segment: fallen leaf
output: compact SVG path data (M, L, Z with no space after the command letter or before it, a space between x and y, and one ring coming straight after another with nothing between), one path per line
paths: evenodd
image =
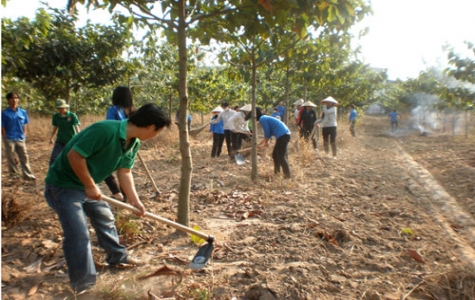
M141 280L156 276L166 276L164 275L173 276L182 276L182 274L181 272L170 268L166 265L164 265L164 266L158 269L154 272L150 274L139 277L138 279Z
M418 262L422 264L426 263L425 262L421 255L415 250L411 249L407 249L406 252L409 256Z
M29 298L30 297L34 295L37 291L39 287L39 284L41 283L37 283L31 287L28 293Z
M23 269L28 273L40 273L41 271L41 264L43 260L43 258L40 258L39 260L28 266L24 268Z

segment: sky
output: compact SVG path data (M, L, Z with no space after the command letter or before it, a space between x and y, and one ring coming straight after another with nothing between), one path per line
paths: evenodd
M425 70L429 67L443 68L447 66L447 52L441 50L446 43L452 46L456 52L466 57L474 58L473 54L467 51L464 41L469 41L475 44L475 0L371 0L373 15L368 16L351 31L358 37L358 32L365 28L369 29L368 33L360 39L354 41L354 47L361 46L360 58L372 67L387 69L389 79L399 79L403 80L417 77L421 71ZM34 18L36 8L43 7L38 0L9 0L6 7L1 7L1 16L13 19L23 16ZM106 11L92 11L88 12L84 9L80 9L80 18L84 24L88 18L95 22L106 22L111 18ZM41 0L56 8L65 8L67 0Z

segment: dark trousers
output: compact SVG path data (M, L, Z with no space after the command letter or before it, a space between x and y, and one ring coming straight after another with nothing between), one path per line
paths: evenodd
M242 145L242 141L244 134L238 133L231 133L232 144L232 148L235 152L236 151L240 149L241 149Z
M232 132L231 130L226 130L225 128L224 132L224 136L226 143L228 154L229 157L232 157L233 148L232 147L232 142L231 138Z
M212 158L217 157L219 157L221 153L224 140L224 134L213 133L213 143L211 155Z
M114 176L111 173L111 175L104 180L104 181L113 195L121 192L121 190Z
M282 167L285 179L286 178L290 178L290 170L289 165L286 158L287 148L289 142L291 137L289 133L278 138L276 141L275 147L274 147L272 155L274 162L274 172L275 174L280 173L280 171L281 167Z
M336 139L337 135L337 127L323 127L322 130L323 140L325 153L329 154L329 147L331 143L333 157L334 156L335 158L337 155Z
M305 141L307 144L309 141L310 137L313 130L313 127L309 128L302 127L301 130L301 136ZM312 139L313 148L316 149L317 149L317 142L315 138L314 137L310 138Z

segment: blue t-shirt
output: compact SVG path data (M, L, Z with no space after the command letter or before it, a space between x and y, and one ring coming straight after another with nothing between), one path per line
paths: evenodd
M277 139L282 136L286 134L290 134L290 131L286 125L280 120L276 118L264 115L260 117L259 122L260 123L262 128L263 128L265 138L270 138L274 135Z
M224 124L222 118L218 123L214 124L211 123L210 128L210 132L218 134L224 134ZM214 120L218 118L218 115L214 115L212 118L212 120ZM191 122L191 119L190 120Z
M286 107L281 105L279 105L278 107L277 105L278 113L279 113L282 120L283 120L285 115L286 109Z
M356 121L357 115L357 113L355 109L351 110L349 117L349 121Z
M123 120L127 118L125 111L122 107L120 107L113 105L115 106L110 106L107 111L106 118L108 120Z
M6 139L11 140L18 141L25 140L24 126L29 123L29 119L27 113L24 109L18 107L16 111L9 107L2 111L2 128L4 128L6 133Z
M393 112L395 111L389 113L390 121L393 122L397 122L398 120L398 116L401 115L397 112Z

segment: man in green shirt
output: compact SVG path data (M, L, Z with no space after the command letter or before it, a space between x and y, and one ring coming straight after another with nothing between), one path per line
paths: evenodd
M80 131L80 123L77 116L72 112L68 110L69 106L65 100L60 99L56 101L56 108L58 112L52 116L52 122L53 128L50 140L50 145L53 144L53 139L56 133L56 138L51 155L49 165L51 166L54 161L70 139L76 134Z
M131 170L140 146L140 141L154 138L165 126L169 128L171 121L167 113L155 104L149 103L141 107L128 119L122 121L108 120L94 123L73 137L67 144L50 168L46 177L45 196L48 203L57 213L63 230L63 249L68 269L68 273L72 289L79 294L91 288L95 284L97 275L94 263L86 218L89 218L92 226L95 230L99 244L107 253L106 260L109 265L126 264L141 264L138 260L129 257L124 246L120 244L113 214L108 204L101 200L101 192L96 185L116 171L121 186L130 204L140 210L139 216L145 215L145 208L140 200L135 187Z

